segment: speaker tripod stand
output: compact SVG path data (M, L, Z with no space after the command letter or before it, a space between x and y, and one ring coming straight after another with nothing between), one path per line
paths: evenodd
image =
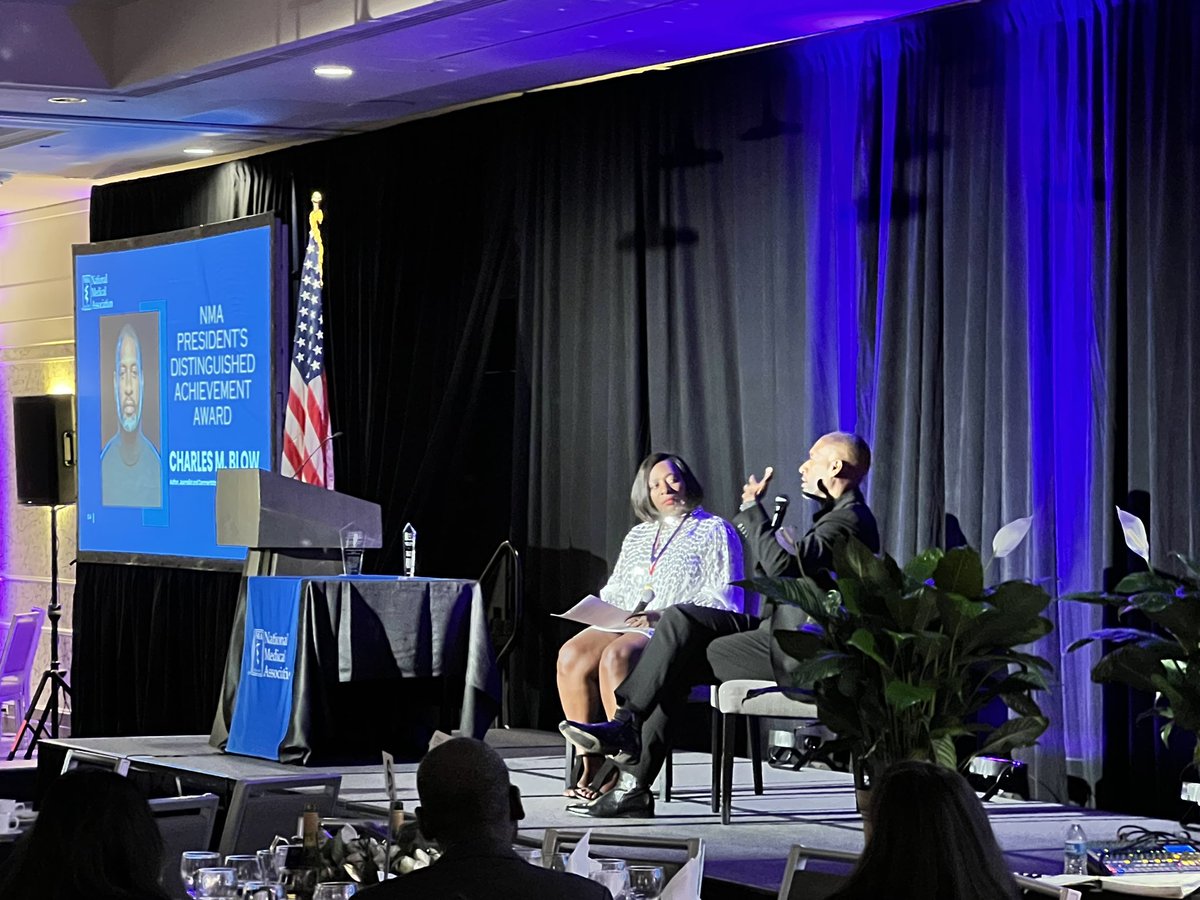
M70 699L71 691L60 663L58 623L63 614L58 595L58 567L57 506L51 505L51 598L47 616L51 624L50 667L43 672L38 687L31 700L23 721L17 731L7 757L9 761L13 760L26 733L31 737L24 756L26 760L31 759L37 743L49 732L50 737L58 739L61 713L60 706L60 693ZM38 703L47 687L50 692L45 705L35 725L33 721Z

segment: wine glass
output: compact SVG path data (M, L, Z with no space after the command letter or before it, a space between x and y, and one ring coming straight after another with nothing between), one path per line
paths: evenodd
M614 898L620 897L628 887L629 879L626 860L617 858L597 858L590 861L589 879L598 882L606 888Z
M661 866L647 865L630 865L628 869L628 887L623 896L624 900L657 900L661 895L664 885L664 871Z
M286 900L286 893L284 887L279 883L251 881L242 885L242 900Z
M557 852L550 855L548 867L552 870L567 873L571 854L567 852Z
M317 885L312 900L347 900L357 892L357 886L352 882L326 882Z
M194 881L196 873L202 868L218 866L220 862L220 856L218 852L202 851L187 851L181 854L180 870L181 880L186 891L190 897L195 898L197 895Z
M225 900L236 897L238 893L235 869L228 867L206 867L198 870L195 876L194 881L196 892L195 896L204 900Z
M262 881L263 876L258 856L246 854L226 855L224 862L225 866L234 869L237 884L242 885L248 882Z

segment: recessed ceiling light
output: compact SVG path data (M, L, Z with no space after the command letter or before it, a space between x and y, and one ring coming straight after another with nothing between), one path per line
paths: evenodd
M354 74L353 69L347 66L330 64L317 66L313 70L314 74L320 77L333 79L348 78Z
M64 96L56 97L48 98L48 102L59 104L81 104L87 102L86 98Z
M192 147L183 149L183 154L194 156L208 156L213 155L215 151L211 148L197 147Z

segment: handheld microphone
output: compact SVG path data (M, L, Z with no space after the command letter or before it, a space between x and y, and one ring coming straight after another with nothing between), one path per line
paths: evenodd
M306 456L300 465L293 474L293 479L300 479L307 463L329 442L335 438L342 436L343 432L338 431L329 435L320 442L317 447Z
M787 494L780 494L775 497L773 513L770 522L770 528L773 530L778 529L782 524L791 500Z
M654 591L650 588L646 588L640 596L639 602L629 616L634 616L643 613L652 601L654 597Z

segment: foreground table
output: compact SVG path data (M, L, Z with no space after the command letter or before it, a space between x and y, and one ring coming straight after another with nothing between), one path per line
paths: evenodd
M477 582L467 580L358 576L333 578L250 577L237 608L227 659L222 694L210 742L232 753L307 765L334 759L378 759L379 750L392 750L407 717L416 716L420 706L444 711L448 702L460 706L459 733L482 737L498 709L499 686L483 600ZM405 686L421 692L416 697Z

